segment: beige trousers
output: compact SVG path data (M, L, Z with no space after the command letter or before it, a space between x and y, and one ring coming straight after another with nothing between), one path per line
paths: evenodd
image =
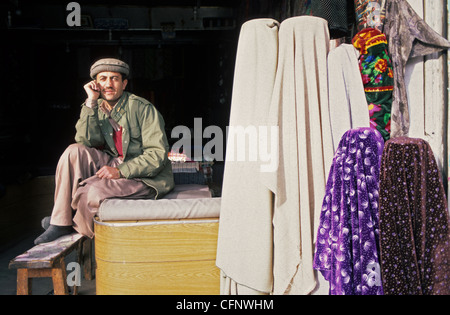
M95 174L102 166L109 166L113 167L120 164L120 160L109 155L102 151L79 144L72 144L65 151L60 158L57 167L55 177L55 191L54 206L50 223L54 225L63 226L68 226L73 225L76 231L91 238L94 236L93 219L102 201L108 198L154 198L156 194L154 190L141 181L136 179L100 179Z

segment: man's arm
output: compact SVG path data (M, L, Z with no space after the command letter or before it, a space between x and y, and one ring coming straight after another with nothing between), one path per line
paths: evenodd
M101 178L110 179L118 179L122 177L119 169L116 167L103 166L100 170L96 173L97 177Z
M104 139L101 132L100 128L98 124L98 115L97 102L100 95L100 86L94 81L90 81L84 86L87 96L87 98L85 102L82 106L80 117L76 124L76 130L75 141L90 147L98 147L104 145Z

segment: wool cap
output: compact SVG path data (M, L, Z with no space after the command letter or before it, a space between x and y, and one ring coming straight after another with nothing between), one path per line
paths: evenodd
M94 79L98 73L107 71L112 72L117 72L127 76L129 75L129 68L128 64L120 60L112 58L105 58L97 61L91 66L90 73L91 78Z

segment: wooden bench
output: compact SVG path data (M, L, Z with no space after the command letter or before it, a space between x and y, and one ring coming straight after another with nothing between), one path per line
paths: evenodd
M10 269L17 269L17 295L31 295L32 291L32 278L51 277L53 282L54 295L68 295L69 291L68 289L65 257L69 255L73 250L77 250L77 261L80 267L83 266L85 278L92 281L92 240L77 233L74 233L69 235L63 236L52 242L37 245L10 261L9 266ZM75 296L78 292L76 284L72 290Z

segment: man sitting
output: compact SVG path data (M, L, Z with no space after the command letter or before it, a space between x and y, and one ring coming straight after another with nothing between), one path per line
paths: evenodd
M84 86L88 98L82 106L80 117L76 125L76 143L69 146L59 159L55 176L55 201L51 217L43 220L43 226L47 230L34 241L38 244L49 242L74 231L92 238L94 234L93 227L93 219L102 201L108 198L160 198L173 189L174 183L171 164L168 158L169 147L162 116L150 102L131 93L124 91L128 83L129 67L126 63L120 60L108 58L99 60L92 65L90 72L92 80Z

